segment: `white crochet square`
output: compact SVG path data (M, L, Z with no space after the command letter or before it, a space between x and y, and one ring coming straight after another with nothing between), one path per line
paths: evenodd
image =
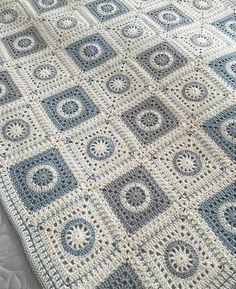
M81 169L87 177L95 180L107 177L120 170L133 159L133 144L129 137L124 132L119 126L118 124L112 121L101 120L77 132L76 135L67 141L67 146L69 151L72 155L76 163Z
M104 69L94 74L94 77L91 77L92 83L91 81L92 86L97 93L101 100L103 104L105 104L107 108L119 109L119 113L120 111L125 109L127 105L130 105L136 103L138 99L142 98L142 93L145 92L150 85L150 80L148 76L144 74L141 70L133 61L129 60L118 60L104 67Z
M201 135L196 133L184 134L180 133L173 137L169 144L158 150L154 149L153 158L153 165L168 182L175 186L181 196L188 198L190 198L199 194L199 190L201 190L207 186L213 181L222 177L224 173L222 169L219 156L214 152L205 138Z
M221 84L214 78L213 73L203 66L195 67L190 66L175 75L174 79L168 80L163 85L163 89L170 100L174 102L183 112L186 117L192 119L197 119L199 120L207 118L210 111L211 111L222 105L222 102L227 100L227 92Z
M177 42L189 52L196 57L204 58L202 59L206 60L216 56L222 51L226 50L227 46L227 42L223 40L219 36L217 32L212 31L211 27L205 25L203 28L196 24L189 26L179 30L176 38Z
M151 237L143 241L143 244L139 247L137 256L145 270L151 275L156 288L170 288L174 289L183 288L187 289L196 288L203 288L217 277L222 271L221 265L222 263L221 256L214 251L214 246L204 230L190 217L182 216L184 217L174 218L166 224L162 223L163 227L153 233Z
M152 41L157 38L159 38L157 33L150 27L147 17L143 16L139 16L134 14L128 14L127 16L122 18L116 19L112 22L111 21L107 26L108 31L111 35L118 45L122 47L125 54L129 53L132 56L134 56L137 49L143 47L148 42Z
M20 107L15 105L1 110L0 129L0 143L1 155L6 156L23 151L30 148L40 144L46 136L44 128L40 118L41 118L39 112L35 110L29 105L22 104Z
M76 9L68 9L64 10L56 10L52 13L44 17L46 26L51 27L52 31L51 36L55 38L56 41L59 41L63 43L64 39L69 39L75 37L79 34L82 29L88 28L89 24L87 20L85 19L80 11Z
M71 82L71 76L70 72L67 68L64 54L61 52L56 53L50 52L48 53L43 53L36 56L31 57L24 61L20 62L17 69L19 73L22 77L31 93L38 95L38 94L45 93L50 94L54 91L59 89Z
M8 34L9 36L9 32L22 26L23 26L29 22L30 18L30 14L27 13L27 10L25 10L23 5L19 1L15 1L9 0L6 1L2 0L0 4L0 34L2 38L4 34Z
M111 219L108 213L104 212L104 208L92 197L81 195L77 199L63 208L53 214L49 217L43 219L37 226L37 240L38 238L37 249L39 254L44 257L42 261L47 268L47 272L50 276L52 281L72 288L77 284L78 288L82 288L86 284L93 284L98 277L98 279L106 273L108 264L115 263L121 247L118 235Z
M187 11L191 11L191 16L197 21L199 21L199 19L203 19L209 21L209 17L210 18L217 13L221 11L225 10L225 6L223 2L224 1L216 0L187 0L183 2L182 1L181 6Z

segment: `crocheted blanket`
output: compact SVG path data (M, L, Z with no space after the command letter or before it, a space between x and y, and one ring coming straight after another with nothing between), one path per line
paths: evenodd
M1 200L20 237L22 244L35 273L45 289L229 289L236 288L236 185L235 181L236 161L236 17L234 0L94 0L0 0L0 60L0 156L1 174L0 178Z

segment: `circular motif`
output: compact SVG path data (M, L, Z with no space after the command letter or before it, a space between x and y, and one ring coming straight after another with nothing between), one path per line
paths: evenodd
M10 141L15 142L21 141L25 139L29 136L30 132L30 128L29 124L25 121L21 119L14 119L5 123L2 128L2 133L4 138Z
M102 54L102 49L98 44L94 43L87 43L83 45L82 45L79 50L79 54L82 59L88 61L94 61L100 58Z
M58 115L66 119L69 119L77 117L81 114L83 107L83 106L79 100L74 98L65 98L67 99L63 99L57 104L57 108L56 108Z
M221 205L218 210L218 215L219 221L223 228L227 231L233 233L231 234L236 234L236 202L234 201L230 202L228 202Z
M58 173L56 169L51 165L44 164L40 164L31 168L28 172L26 178L26 183L28 187L32 190L36 192L43 193L48 192L54 188L58 182Z
M38 4L41 8L45 8L49 9L47 8L52 8L58 4L58 0L38 0L37 2L37 6Z
M231 33L236 33L236 21L232 20L230 20L226 22L225 25L226 30Z
M212 6L212 1L210 0L193 0L193 5L198 9L203 10L207 10L211 8L212 8L213 4Z
M173 164L175 168L175 170L182 174L186 176L191 176L195 175L199 173L202 167L202 165L201 161L199 157L195 152L188 150L181 150L176 153L173 159Z
M109 138L105 136L100 136L96 137L91 140L90 141L87 146L87 152L90 157L97 160L104 160L110 157L114 153L115 147L115 146L112 140Z
M129 79L126 75L122 74L116 74L118 75L114 75L109 78L106 84L107 88L111 93L120 94L126 93L129 89L131 84Z
M33 71L34 76L40 80L48 80L52 79L57 75L57 71L55 67L53 65L47 64L42 64L35 68L34 73Z
M172 55L169 52L157 51L150 56L149 61L152 67L158 70L165 70L169 68L173 65L174 61L174 59Z
M236 118L226 119L221 125L220 128L221 133L225 139L229 142L233 144L236 144Z
M163 120L163 118L161 114L155 110L151 109L145 109L147 110L143 110L137 114L136 118L136 122L139 128L147 132L151 132L156 130L160 128L162 124Z
M67 223L64 227L61 234L61 240L63 248L69 253L75 256L83 256L89 253L93 247L94 246L95 238L95 232L93 227L90 223L85 220L81 218L79 219L75 219Z
M191 276L197 271L199 264L199 259L197 254L193 246L186 242L181 240L177 240L170 243L168 245L165 250L164 256L165 260L165 263L169 271L174 275L182 279L183 279L187 278Z
M124 186L120 193L120 200L123 207L127 210L133 213L140 213L146 210L147 210L151 203L151 193L149 189L146 185L140 182L133 182Z
M225 68L228 73L229 74L234 78L236 78L236 60L232 60L232 61L227 62L225 66Z
M4 97L6 95L7 89L5 85L3 84L5 83L0 83L0 98Z
M197 46L202 47L208 47L212 45L213 43L212 39L208 36L201 34L196 34L194 35L190 38L191 42Z
M30 50L34 47L35 43L35 41L33 37L29 36L21 36L17 38L13 41L13 44L14 48L20 51L26 51Z
M163 10L165 11L161 11L158 16L159 20L160 21L165 24L170 25L174 25L179 23L180 21L180 17L176 12L167 10Z
M15 22L17 18L18 14L15 10L11 9L5 9L0 12L0 23L7 24L9 24Z
M199 82L191 82L184 85L184 87L182 89L182 94L184 98L190 101L194 101L196 102L201 101L207 98L208 94L208 92L207 87L203 84Z
M61 29L66 30L73 28L77 25L77 21L74 17L66 16L68 17L63 17L58 20L57 23L57 27Z
M109 16L115 14L117 10L117 6L113 3L107 1L106 3L101 3L97 5L97 12L102 15L105 16Z
M123 27L121 32L124 37L134 39L139 37L143 35L144 31L142 26L135 24L129 24L124 27Z

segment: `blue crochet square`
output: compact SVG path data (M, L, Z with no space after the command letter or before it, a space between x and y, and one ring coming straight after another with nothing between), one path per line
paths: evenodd
M5 104L13 101L18 99L22 96L20 92L7 71L4 71L0 72L0 105L4 105Z
M150 173L141 165L129 171L125 174L119 177L102 189L106 199L113 210L122 223L128 233L132 234L144 226L150 221L165 211L170 205L169 199L156 182Z
M168 30L172 30L176 28L180 27L184 25L190 24L193 22L191 18L184 14L182 11L172 4L171 4L149 11L147 14L152 20L160 25L165 29Z
M216 59L209 64L209 65L219 76L223 78L223 80L227 82L230 85L236 90L236 52L235 52L228 54Z
M155 96L150 98L149 98L131 108L122 115L123 120L127 126L134 134L141 144L147 145L155 141L159 138L168 133L174 129L178 126L178 122L176 118L162 102Z
M6 48L6 49L12 58L17 59L37 52L47 47L46 43L36 28L32 26L26 29L16 33L9 36L4 37L2 40Z
M99 66L103 64L107 61L115 57L117 53L113 49L105 40L100 34L96 33L79 40L71 44L66 48L66 52L79 67L84 72Z
M48 0L44 1L40 0L31 0L32 5L37 12L39 13L43 13L60 7L65 5L66 3L66 1L64 0Z
M90 12L91 14L92 12L93 16L97 18L97 20L101 21L102 22L109 20L116 17L128 12L130 10L119 0L96 0L85 5Z
M199 212L204 220L211 228L223 244L232 254L236 255L236 193L236 183L233 183L228 186L211 197L201 204L199 208Z
M109 289L107 288L116 289L116 288L123 289L133 288L138 289L145 289L139 277L133 268L127 263L125 263L120 266L107 277L101 284L96 287L96 289Z
M87 94L82 87L76 86L44 99L42 102L43 107L50 118L59 131L65 131L76 126L85 121L95 116L99 113L98 109L91 98Z
M214 26L226 35L230 37L234 40L236 41L236 14L232 14L225 16L225 17L218 20L212 23Z
M208 120L204 123L203 127L206 132L228 156L228 157L234 161L236 161L236 105L233 105L214 116Z
M139 54L136 59L141 66L157 80L159 80L167 76L187 64L187 59L173 47L173 46L166 42L161 42L163 43L158 44Z
M30 158L22 161L10 167L10 175L13 183L16 189L16 191L25 206L29 211L34 212L48 205L54 201L77 187L77 181L70 170L59 151L56 149L52 148Z

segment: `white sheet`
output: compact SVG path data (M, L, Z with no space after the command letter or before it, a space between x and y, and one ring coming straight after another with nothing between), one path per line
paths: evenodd
M17 235L16 234L7 218L7 216L0 205L0 289L42 289L41 285L37 282L36 278L31 270L28 262L27 261Z

